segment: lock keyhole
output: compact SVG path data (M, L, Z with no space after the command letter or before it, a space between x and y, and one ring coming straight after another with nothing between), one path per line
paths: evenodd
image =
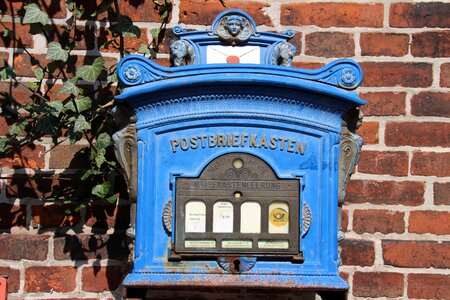
M233 262L234 270L234 272L240 272L240 265L241 263L239 259L235 259Z

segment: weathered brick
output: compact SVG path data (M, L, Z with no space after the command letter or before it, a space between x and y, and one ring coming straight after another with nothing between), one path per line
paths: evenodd
M440 234L438 235L446 234L450 234L450 212L426 211L411 211L409 219L409 226L408 228L409 232L422 234L425 233Z
M422 182L406 181L402 182L388 181L356 180L350 180L350 181L347 187L347 191L345 200L351 203L364 203L396 205L398 204L410 206L416 206L422 204L424 201L423 197L424 197L425 184Z
M94 266L92 267L84 267L82 271L82 290L89 292L95 292L114 291L119 286L127 272L125 268L121 266Z
M180 4L180 13L179 15L180 23L202 25L211 25L216 16L220 13L225 10L220 1L210 0L182 0ZM255 2L227 1L226 4L229 9L236 8L250 13L256 25L265 25L272 26L272 21L265 13L265 8L269 7L270 3ZM201 12L197 9L201 7Z
M58 42L64 47L68 46L69 42L74 41L75 45L74 50L91 50L95 49L95 26L88 24L84 26L80 26L72 27L70 31L65 30L67 26L53 25L52 30L49 30L47 34L50 41Z
M19 174L15 174L9 179L7 179L6 193L7 197L14 198L22 198L26 197L42 199L46 199L55 196L52 194L68 194L74 191L76 186L76 182L73 176L63 175L53 175L53 172L44 173L40 173L40 176L35 177Z
M315 3L295 3L283 4L281 7L281 25L312 25L322 27L383 27L383 4L379 3L374 4L364 3Z
M431 86L433 77L432 70L432 65L428 63L412 63L408 62L404 63L400 62L364 62L360 64L363 70L365 77L364 76L363 86L384 87L382 86L390 87L397 86L397 85L405 87L427 87Z
M354 273L353 280L353 295L361 297L401 297L403 294L404 279L404 275L400 273L388 272L362 272L358 271Z
M85 168L89 167L89 161L87 155L83 150L88 146L84 145L72 145L74 146L66 145L60 145L57 147L53 148L50 152L49 169L74 169Z
M443 87L450 87L450 63L445 63L441 65L440 81L440 85Z
M448 134L450 131L450 123L428 122L389 122L386 124L385 139L386 145L391 146L439 146L446 147L450 146L450 135Z
M98 38L98 46L100 51L105 52L119 52L118 44L113 43L107 44L107 41L111 39L112 35L110 31L104 28L100 28ZM139 38L124 38L124 51L128 51L133 53L138 51L141 43L145 44L149 44L147 36L147 29L141 29L140 31L141 33Z
M413 158L411 164L411 175L435 176L442 177L450 176L450 152L446 153L424 152L417 151L413 153Z
M33 40L33 36L29 32L29 26L22 25L18 22L14 23L8 22L4 22L3 27L13 31L11 36L6 36L0 35L0 47L4 47L8 48L12 47L19 48L33 48L34 45Z
M408 274L408 289L407 293L409 298L432 299L449 299L450 291L450 276L442 274Z
M26 227L26 205L14 205L10 204L0 203L0 229L4 229L8 230L12 227Z
M404 214L403 212L399 212L384 210L355 210L353 217L353 229L355 232L360 234L365 233L374 233L378 232L386 234L391 233L402 233L405 231Z
M24 168L39 169L44 167L45 161L44 155L45 149L44 147L40 145L31 144L16 150L5 157L0 159L0 164L2 167L19 168Z
M366 56L390 56L399 57L408 54L409 44L409 35L405 34L383 33L361 33L360 40L361 51L361 55Z
M69 205L33 205L32 208L32 219L33 225L40 225L41 228L57 228L67 226L74 226L80 222L80 214L73 211L73 207ZM69 210L73 213L69 214L65 214L66 210Z
M434 204L437 205L450 205L450 183L445 183L435 182L433 186L434 196Z
M66 1L62 0L33 0L32 3L37 3L41 9L47 13L51 18L65 18L67 14L66 11ZM22 8L28 3L23 1L0 1L0 10L6 15L19 15L23 16L25 14L25 10Z
M349 57L354 56L354 52L355 48L354 43L353 34L349 33L333 32L314 32L305 36L305 54L308 55L322 57Z
M450 242L444 242L440 243L432 241L405 241L387 240L382 242L382 246L383 258L386 265L404 268L436 268L441 269L450 267Z
M436 27L450 27L450 4L443 2L434 2L426 3L422 2L420 3L393 3L390 7L390 14L389 23L391 27L409 28Z
M94 228L102 229L107 230L108 228L123 229L128 229L130 220L129 211L129 206L117 205L90 205L86 213L86 220L85 225Z
M347 209L342 209L341 222L342 231L346 232L348 229L349 216L348 215L349 213Z
M417 33L412 35L412 39L411 52L413 56L420 57L450 57L450 31L443 31L439 32L425 32Z
M11 81L12 82L0 82L0 90L3 92L8 94L8 97L11 97L13 101L15 101L22 105L26 103L31 103L32 101L30 97L32 96L32 92L25 86L15 83ZM0 56L1 58L1 54L0 52Z
M33 266L27 268L25 272L25 291L28 292L38 293L41 292L71 292L75 290L76 286L76 274L77 272L76 267L64 266L53 266L49 267L39 266Z
M292 67L297 68L308 69L312 70L317 69L325 65L324 63L316 62L309 62L295 61L292 63Z
M8 291L9 293L13 293L18 292L20 285L20 270L7 267L0 266L0 275L4 275L8 276L7 281L8 279Z
M124 234L106 235L96 234L92 235L84 234L79 235L70 235L56 236L54 240L54 257L58 260L68 260L66 259L74 260L105 259L110 259L125 260L128 256L129 252L127 244L127 239Z
M360 158L358 165L358 172L364 173L375 174L387 174L397 176L406 176L408 173L408 153L399 151L368 151L362 150Z
M362 93L360 97L365 100L369 103L361 108L365 116L396 116L405 114L405 103L406 93L402 92L370 92L366 93Z
M364 144L368 145L369 144L378 144L379 142L379 123L377 122L363 122L362 126L357 130L357 134L361 136L364 140Z
M445 92L423 92L413 96L411 100L411 111L413 115L420 116L429 116L446 117L450 117L450 94Z
M375 260L374 243L373 241L360 240L352 239L346 239L341 242L342 251L341 249L341 256L343 265L350 266L348 265L367 266L372 266Z
M8 234L0 235L0 245L2 245L2 251L0 251L0 259L17 260L27 259L30 260L44 260L47 258L48 248L48 242L49 236L45 235L35 235L18 234L12 235Z

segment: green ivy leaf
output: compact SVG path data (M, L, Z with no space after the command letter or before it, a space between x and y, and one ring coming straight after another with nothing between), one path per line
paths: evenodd
M94 175L98 175L103 173L100 171L89 169L82 175L81 180L83 181L87 179L91 176Z
M56 117L59 117L60 114L63 109L63 105L64 106L62 102L58 100L56 100L49 102L45 102L45 104L48 108L49 113Z
M5 151L8 145L9 138L5 137L0 137L0 152L1 152Z
M85 117L83 115L79 115L77 119L75 120L74 127L74 132L82 132L85 130L90 130L91 128L91 127L90 123L86 121Z
M122 15L119 20L119 22L114 24L110 26L110 31L116 34L121 34L125 37L132 38L139 38L141 34L139 27L135 26L132 21L130 17Z
M44 75L44 70L41 68L39 67L33 70L33 71L37 80L40 81L43 79Z
M58 60L66 62L68 58L68 52L62 48L61 44L57 42L50 42L48 45L48 50L47 52L46 59L53 60Z
M26 10L25 15L23 19L23 24L41 23L42 25L46 25L48 22L49 18L47 13L41 11L38 5L34 3L25 6L24 5L25 12Z
M104 163L106 162L106 159L104 155L105 151L104 149L101 149L101 151L99 151L95 157L95 162L97 167L100 168L103 164Z
M72 78L74 79L68 80L63 82L63 86L57 91L57 94L72 94L76 96L79 94L79 89L75 84L77 80L77 78Z
M93 195L104 199L108 194L111 188L111 184L109 182L105 182L101 184L99 184L97 185L92 188L92 193Z
M97 150L102 149L104 149L107 148L110 144L111 146L112 140L109 134L104 132L99 135L96 141L96 142L95 146Z
M13 35L13 32L7 28L4 28L2 32L3 37L8 37Z
M27 85L30 89L35 90L40 86L35 82L27 82Z
M118 70L113 70L115 71L111 74L107 76L107 83L113 83L118 82L117 71Z
M107 11L111 6L113 2L114 1L109 0L106 0L102 1L95 12L91 14L91 17L95 17L95 16Z
M13 69L7 66L0 68L0 77L2 80L6 80L10 78L16 78L16 75Z
M75 101L71 101L67 102L64 108L67 111L77 112L80 113L91 108L92 102L91 98L86 96L73 100Z
M25 129L28 124L29 123L25 120L20 120L10 126L9 129L9 134L14 135L18 135L22 133Z
M141 43L138 50L138 53L145 54L150 54L150 51L147 44L143 43Z
M117 197L116 195L112 195L112 196L106 198L106 201L110 203L115 203L117 201Z
M150 33L155 40L159 35L161 31L161 29L159 28L154 28L150 30Z
M76 75L86 81L93 82L97 80L101 73L104 69L104 59L101 57L97 57L94 61L92 65L84 65L80 67L77 71Z

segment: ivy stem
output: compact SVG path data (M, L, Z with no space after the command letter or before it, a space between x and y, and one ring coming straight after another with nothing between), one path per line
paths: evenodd
M123 58L124 56L124 38L122 32L122 30L119 35L119 47L120 57ZM116 15L117 13L119 24L121 21L121 17L119 5L118 0L114 0L114 4L116 11Z

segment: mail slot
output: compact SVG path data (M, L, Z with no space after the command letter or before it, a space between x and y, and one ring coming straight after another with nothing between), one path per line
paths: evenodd
M241 10L228 10L217 16L209 31L185 31L180 26L173 29L176 40L170 45L172 67L163 67L140 55L129 55L120 60L117 72L121 82L127 88L116 98L122 103L116 115L121 128L114 136L116 153L128 182L132 204L132 221L128 234L131 239L133 268L124 281L125 287L146 289L179 287L268 288L344 291L349 287L339 275L340 206L345 192L345 186L357 162L363 140L354 133L362 118L357 107L366 103L353 91L362 81L361 67L352 60L339 59L316 70L305 70L291 67L296 48L288 42L294 35L293 30L280 33L259 32L250 16Z

